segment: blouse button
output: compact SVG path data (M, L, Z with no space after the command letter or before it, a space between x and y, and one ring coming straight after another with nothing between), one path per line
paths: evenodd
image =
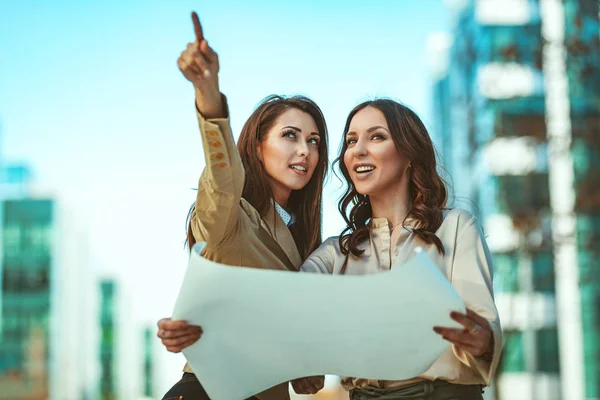
M221 160L225 158L223 157L225 157L223 153L215 153L213 156L214 159L217 160Z
M213 141L211 144L212 147L216 149L221 147L221 143L217 142L218 141Z
M220 162L222 163L218 163L217 166L219 168L224 168L228 165L226 163Z
M212 138L216 138L218 135L217 131L211 130L207 132L207 135Z

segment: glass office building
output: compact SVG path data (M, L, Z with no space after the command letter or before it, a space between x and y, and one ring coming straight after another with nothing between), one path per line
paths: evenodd
M600 278L597 240L600 236L600 81L598 1L570 0L553 3L561 8L561 25L548 23L552 17L547 10L552 0L478 0L468 2L457 14L445 72L437 77L434 87L435 134L441 147L442 161L453 178L457 206L470 209L481 219L494 258L496 299L502 320L505 337L504 353L498 373L496 391L499 399L570 399L569 394L579 385L586 398L600 398L600 315ZM567 125L557 119L559 105L548 88L557 80L565 79L567 90L564 103L572 140L566 151L572 160L573 182L566 182L567 191L574 191L574 230L564 238L557 234L557 207L561 202L561 171L554 168L557 130ZM558 29L565 52L563 71L555 67L552 50L547 44ZM570 240L574 246L572 267L556 264ZM576 278L573 297L565 287L564 277L572 272ZM574 325L565 315L576 315Z

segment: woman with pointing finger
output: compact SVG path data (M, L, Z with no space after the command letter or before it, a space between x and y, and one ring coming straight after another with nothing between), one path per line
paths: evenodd
M220 93L218 80L219 64L218 56L205 40L197 15L193 12L192 17L197 41L189 44L178 60L178 66L185 78L193 84L195 91L195 101L206 165L198 184L197 200L189 212L187 241L190 249L199 240L207 243L202 255L207 259L227 265L280 270L297 272L303 259L321 244L322 188L328 165L327 140L327 128L322 112L314 102L305 97L270 96L263 100L244 125L236 147L232 135L226 98ZM202 336L202 327L165 318L158 322L158 336L169 351L178 352L197 341ZM209 398L193 371L186 364L182 379L166 393L163 399L192 400ZM320 376L300 379L291 383L298 393L311 394L323 387L324 378ZM289 400L288 381L256 395L261 400Z

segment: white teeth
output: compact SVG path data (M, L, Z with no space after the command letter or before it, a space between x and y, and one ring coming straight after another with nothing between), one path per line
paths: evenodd
M298 165L292 165L291 168L301 171L306 172L306 168L302 166Z
M356 172L366 172L374 170L374 167L372 166L361 166L357 168L356 167Z

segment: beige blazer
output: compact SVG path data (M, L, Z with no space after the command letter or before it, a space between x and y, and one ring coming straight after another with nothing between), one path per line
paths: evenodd
M256 209L241 197L245 178L245 172L232 135L229 118L206 119L198 112L198 118L206 163L205 168L199 180L196 204L191 220L193 235L197 242L206 242L203 256L213 261L229 265L292 271L297 272L302 261L290 231L273 207L263 219ZM260 400L276 400L289 399L288 383L286 382L257 395ZM193 372L186 363L184 371Z

